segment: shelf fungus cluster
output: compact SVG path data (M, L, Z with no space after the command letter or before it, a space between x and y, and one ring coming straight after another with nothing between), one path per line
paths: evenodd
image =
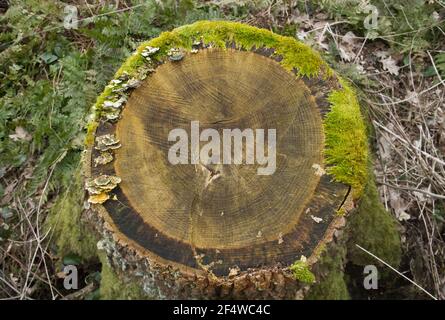
M152 56L159 51L159 48L155 47L148 46L144 48L144 49L141 53L141 54L147 61L151 62L152 60Z
M96 142L95 149L101 153L94 160L95 168L99 165L104 165L109 163L113 161L114 157L112 151L121 147L120 141L116 137L113 133L100 136L96 137Z
M109 192L115 188L121 181L120 177L107 175L103 174L95 178L92 178L87 181L85 186L89 194L88 202L94 204L101 204L110 199ZM115 150L121 147L120 141L116 137L114 134L104 134L106 135L97 136L95 140L95 149L100 153L94 160L94 165L95 167L108 164L114 160L113 150Z
M106 202L110 197L109 192L115 188L121 181L120 177L114 176L105 175L101 175L98 177L93 179L89 179L86 183L86 188L90 196L89 197L88 202L94 204L100 204Z
M123 72L120 76L115 79L111 80L107 87L109 94L107 94L101 103L96 106L97 114L101 123L108 122L114 124L121 118L121 114L124 107L132 90L137 89L150 73L154 72L155 63L152 58L160 49L156 47L147 46L142 50L141 55L145 60L146 64L137 69L138 71L130 76L128 72ZM88 203L101 204L111 198L109 192L115 188L121 181L120 177L102 174L95 178L89 179L86 183L86 189L89 194ZM96 136L94 148L99 154L93 159L94 167L98 167L106 165L110 163L114 160L114 150L120 148L121 144L114 134L103 134L105 135Z
M171 48L168 52L167 54L170 60L173 61L178 61L182 60L185 54L184 50L183 50L179 48Z

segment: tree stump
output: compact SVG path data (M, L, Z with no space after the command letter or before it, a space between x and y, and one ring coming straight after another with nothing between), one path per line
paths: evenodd
M136 278L152 298L295 298L304 296L305 289L313 280L309 270L338 229L345 224L344 213L353 207L353 197L358 198L361 191L358 182L365 179L355 167L366 163L366 143L362 138L364 127L355 97L346 85L315 52L292 38L282 37L267 31L236 23L222 22L200 22L166 33L142 45L122 67L97 101L89 132L86 162L87 188L92 209L89 218L105 238L100 244L107 252L111 264L123 277ZM224 140L224 133L235 129L245 134L238 145L232 137ZM182 138L187 139L180 150L188 153L182 158L172 148ZM214 142L211 154L216 158L206 159L208 142ZM265 142L263 158L257 142L263 138ZM343 133L349 129L358 134L352 139ZM267 134L275 130L275 146ZM343 108L349 108L350 113L342 117ZM169 136L178 129L184 135ZM169 153L177 157L174 164L169 158ZM242 160L234 153L241 149ZM270 156L268 164L264 161L266 154Z

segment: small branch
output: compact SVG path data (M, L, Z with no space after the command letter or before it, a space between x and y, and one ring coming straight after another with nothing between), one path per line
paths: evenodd
M390 184L382 182L378 182L381 184L387 186L391 188L409 191L422 193L427 195L433 198L444 199L445 199L445 196L429 192L425 190L407 187L403 187Z

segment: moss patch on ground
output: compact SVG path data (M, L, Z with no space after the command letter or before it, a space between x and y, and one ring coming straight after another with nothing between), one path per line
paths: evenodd
M344 278L344 272L335 270L327 274L320 282L313 285L310 290L308 294L305 298L307 300L349 300L350 296L348 290L347 285Z

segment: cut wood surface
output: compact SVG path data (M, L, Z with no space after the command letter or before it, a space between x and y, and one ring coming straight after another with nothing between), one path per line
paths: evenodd
M179 61L168 61L159 66L131 95L117 124L103 123L97 129L96 136L114 133L122 146L115 151L115 160L106 166L94 166L94 158L100 154L94 149L92 160L92 175L108 174L119 176L123 180L113 192L117 197L117 201L108 201L103 205L117 233L148 254L153 254L164 262L188 269L209 270L217 276L228 275L232 268L246 269L289 265L302 255L310 256L323 237L336 212L341 206L348 192L348 186L334 182L323 170L324 137L322 123L322 109L310 91L314 89L330 90L319 85L309 89L310 81L299 79L264 52L256 52L235 50L205 49L196 54L188 53ZM174 142L168 141L169 131L178 128L186 129L190 137L190 121L199 121L200 129L213 128L220 132L224 129L277 129L276 171L270 175L257 175L258 164L184 164L172 165L168 160L168 151Z

